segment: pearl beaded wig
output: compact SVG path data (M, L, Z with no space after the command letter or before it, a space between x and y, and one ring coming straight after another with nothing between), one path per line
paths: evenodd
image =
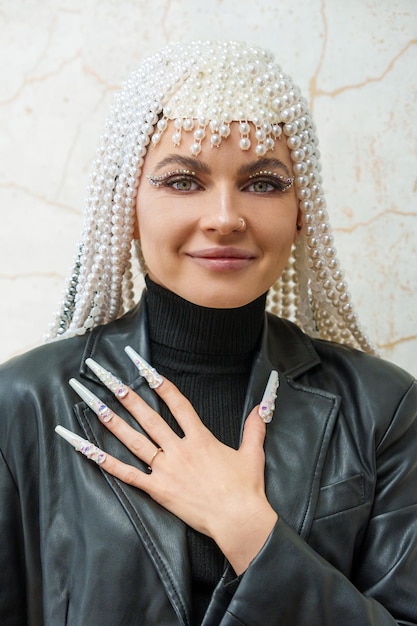
M291 153L297 194L304 217L304 229L293 248L287 267L268 295L267 309L296 323L311 335L344 343L373 353L373 348L359 327L334 246L323 192L315 128L306 102L299 89L275 62L271 53L254 46L238 42L205 41L169 45L143 62L140 68L132 74L114 100L93 166L87 193L83 233L61 307L46 339L68 337L117 318L134 305L132 273L143 267L139 243L132 240L135 217L135 202L142 164L150 142L157 144L163 132L171 132L173 145L181 145L182 133L193 133L192 154L198 156L203 140L216 149L229 137L231 121L239 122L240 149L247 150L253 145L258 156L264 156L276 141L286 141ZM167 130L168 120L174 120L174 132Z

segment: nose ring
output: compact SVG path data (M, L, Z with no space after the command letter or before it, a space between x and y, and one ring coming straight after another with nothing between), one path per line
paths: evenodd
M240 223L240 225L237 229L238 232L242 232L246 230L246 220L245 222L244 218L240 217L239 219Z

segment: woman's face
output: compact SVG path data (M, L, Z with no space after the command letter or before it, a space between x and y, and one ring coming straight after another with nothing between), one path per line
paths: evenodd
M162 137L160 143L149 147L145 160L137 197L137 224L135 236L140 239L143 253L150 277L153 281L198 305L219 308L234 308L247 304L266 292L279 276L287 263L292 244L298 233L296 225L301 222L294 186L285 190L281 179L292 175L292 165L286 141L277 141L274 149L261 159L255 155L254 145L249 151L240 150L238 124L232 122L230 135L218 148L210 146L209 140L204 140L198 159L190 155L190 146L193 142L193 132L184 132L179 148L174 146L171 139L174 129L172 122ZM242 218L247 226L242 230Z

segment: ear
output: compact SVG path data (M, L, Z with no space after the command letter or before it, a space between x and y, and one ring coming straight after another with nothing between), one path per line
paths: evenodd
M296 221L294 239L294 243L298 239L302 231L304 224L303 215L302 210L298 209Z

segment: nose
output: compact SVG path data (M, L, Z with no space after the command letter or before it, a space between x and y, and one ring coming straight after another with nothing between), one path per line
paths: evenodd
M226 187L216 192L212 192L209 197L206 209L201 220L201 226L204 230L218 233L220 235L224 236L234 232L243 232L246 228L246 222L243 216L239 200L236 196L238 192Z

